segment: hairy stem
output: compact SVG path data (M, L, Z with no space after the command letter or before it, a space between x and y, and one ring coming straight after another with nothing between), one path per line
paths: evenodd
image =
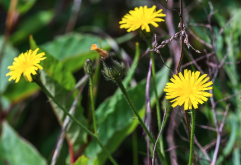
M89 86L90 90L91 104L93 118L94 132L96 136L98 136L97 131L96 121L95 112L94 100L93 91L93 78L91 74L89 77Z
M195 165L196 163L194 158L193 160L193 154L194 156L193 152L194 138L195 122L195 110L192 110L191 113L191 118L192 122L191 125L191 130L190 145L190 151L189 160L189 164L187 165L192 165L192 161Z
M116 81L115 81L118 86L121 90L127 102L136 116L138 118L139 122L145 131L145 132L148 136L153 145L155 144L155 142L151 134L148 130L146 126L138 113L133 104L131 101L131 100L126 90L121 81L121 79L116 79ZM160 148L155 149L157 150L157 154L160 156L161 160L162 161L164 165L167 165L167 163L164 156L161 153L159 149Z
M106 154L110 160L114 165L117 165L116 161L113 158L104 146L97 136L94 134L83 125L75 118L62 106L61 106L55 98L46 88L42 83L40 80L36 80L38 81L35 81L44 92L54 103L58 105L58 107L62 109L64 111L65 115L69 116L73 121L74 122L83 129L91 136L95 139L100 146Z

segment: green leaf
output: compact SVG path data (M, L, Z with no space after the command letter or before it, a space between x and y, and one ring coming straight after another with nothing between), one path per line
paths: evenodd
M81 155L83 156L80 156L74 164L75 165L87 165L88 164L88 160L89 160L85 155Z
M116 92L111 98L104 101L98 108L96 112L96 117L98 125L98 134L101 141L106 146L108 151L113 152L120 144L124 139L127 136L136 128L138 124L138 120L135 118L133 113L123 96L121 92ZM142 117L144 116L145 90L146 80L142 80L136 87L129 88L127 91L133 101L136 108ZM85 152L86 156L90 157L90 163L95 164L103 164L106 159L106 156L96 142L93 140L88 147ZM165 65L156 75L158 94L159 98L163 92L165 85L168 80L168 76L169 70ZM151 99L152 107L155 101L155 97L153 88L151 88ZM170 66L171 62L169 61L166 63Z
M43 67L43 70L41 70L41 75L42 81L45 86L56 99L69 111L74 101L74 99L73 95L69 96L71 92L75 85L75 80L71 72L70 72L65 68L61 62L60 62L47 52L41 48L39 52L45 52L46 56L45 54L46 59L41 62L41 66ZM87 135L85 131L80 128L79 126L74 123L71 123L67 132L67 134L73 145L78 144L78 145L82 144L86 142ZM56 116L61 126L65 118L65 116L63 112L54 102L50 101ZM83 108L79 105L77 105L75 115L78 120L84 125L88 124L83 114ZM32 37L30 37L30 44L32 48L32 49L36 49L38 47Z
M24 78L21 78L19 82L17 83L13 83L9 84L8 88L7 89L4 93L4 95L7 99L13 103L17 103L25 99L30 96L34 93L39 90L39 87L34 83L27 82Z
M87 34L72 33L68 34L57 37L52 41L39 46L48 52L54 57L63 63L69 70L74 71L82 67L84 63L84 61L88 58L93 59L100 55L95 51L91 51L90 49L92 44L98 44L100 39L98 36ZM107 43L105 39L101 41L102 49L108 49L110 48Z
M47 165L46 161L31 144L17 135L17 134L11 126L5 121L2 124L2 128L3 128L1 137L0 142L0 164L19 165Z
M75 71L83 67L84 62L87 58L91 59L95 59L98 55L99 56L97 52L95 51L90 50L92 44L97 44L97 46L101 39L99 36L88 34L73 33L69 33L55 38L53 41L52 41L39 46L48 52L61 62L71 71ZM101 48L105 50L108 50L112 47L110 47L108 39L102 39L101 42ZM128 34L128 37L124 36L124 37L117 38L116 41L119 43L125 42L126 40L130 38Z
M73 95L68 96L71 92L72 91L66 89L56 81L50 77L46 73L45 71L41 70L41 76L42 82L44 85L60 104L68 110L70 110L71 107L75 99ZM87 133L81 128L76 124L72 122L71 121L68 127L67 134L67 135L73 145L78 145L78 146L84 143L86 143L87 139ZM51 104L56 116L57 117L60 124L62 126L64 120L66 116L65 116L63 111L52 101L50 99L50 104ZM83 108L78 104L77 103L75 113L73 116L85 126L87 127L87 121L83 115Z
M219 157L217 161L217 164L223 164L221 163L225 160L225 156L226 158L231 152L232 151L236 140L237 134L238 123L237 119L239 119L235 116L236 115L232 113L232 115L231 115L229 120L231 123L231 134L228 139L228 141L225 147L222 152L222 153Z
M75 83L75 79L71 72L64 67L63 64L56 59L46 51L45 50L40 48L39 52L37 53L45 52L45 55L46 59L42 61L41 60L41 65L45 71L49 76L55 80L61 85L68 90L72 90L74 88L76 81ZM34 50L39 47L38 46L32 37L30 37L30 44L32 49Z
M240 161L241 160L240 153L240 148L236 148L234 149L233 160L233 164L238 165L240 165L241 164Z
M16 31L12 36L11 34L10 41L14 44L18 44L25 40L31 35L35 33L48 24L52 19L54 15L55 14L51 11L41 11L36 14L32 15L28 18L27 18L22 22L21 23L19 27L18 27Z
M14 58L18 55L18 51L14 48L8 43L7 43L5 47L4 54L3 52L3 57L2 61L0 65L0 93L3 93L6 89L8 85L10 82L7 80L11 77L8 76L7 78L6 74L10 71L7 67L11 65L12 65L13 61ZM2 36L0 36L0 45L2 46L4 41L4 37Z

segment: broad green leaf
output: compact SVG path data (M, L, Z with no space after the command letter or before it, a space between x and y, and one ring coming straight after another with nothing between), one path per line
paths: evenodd
M2 134L0 140L0 164L19 165L47 165L46 161L31 144L17 135L17 134L11 126L5 121L2 124Z
M103 144L107 147L107 150L113 152L124 139L128 135L135 129L138 124L132 111L128 105L122 94L122 93L117 92L117 94L114 94L111 98L104 101L98 108L96 112L96 117L98 125L98 135ZM136 108L142 117L144 116L145 90L146 80L142 80L136 87L129 88L127 91L133 101ZM93 140L88 147L85 152L86 156L90 157L90 161L89 164L103 164L106 159L106 156L96 142ZM168 80L168 76L169 70L167 67L163 67L163 69L159 71L156 75L158 94L160 97L163 92L165 85ZM153 88L151 88L151 100L152 106L155 101L155 98ZM168 61L168 65L170 65L170 61Z
M21 14L25 13L35 4L36 0L19 0L17 4L17 11ZM9 7L11 1L9 0L0 0L0 4L2 4L6 11L10 8Z
M99 56L97 52L95 51L90 50L92 44L96 44L98 45L100 41L100 37L96 35L87 34L75 33L70 33L68 34L56 37L54 40L39 46L48 52L65 65L68 70L73 71L75 71L79 69L83 66L84 62L87 58L91 59L95 59L98 55ZM108 43L107 39L102 39L101 42L101 48L105 50L109 50L111 48L109 44ZM120 43L124 42L131 37L121 37L116 39L117 42Z
M76 81L75 83L75 79L71 72L64 67L63 64L53 57L53 55L50 55L49 52L44 50L41 47L38 53L45 52L45 55L46 59L42 61L41 60L41 65L45 71L49 76L55 80L61 85L68 90L72 90L74 88ZM31 35L30 40L30 44L32 49L34 50L39 47L38 46L35 42Z
M92 44L98 44L100 39L99 36L92 35L88 34L72 33L68 34L56 37L54 40L39 46L48 52L54 57L63 63L69 70L73 71L78 69L83 66L84 62L87 58L93 59L97 57L98 53L95 52L97 51L91 51L90 49ZM106 40L102 40L101 43L102 49L105 49L110 48L107 43Z
M63 64L56 59L46 51L40 48L40 52L45 52L46 56L45 54L46 59L41 62L43 69L41 72L41 76L43 83L45 86L56 99L69 111L74 101L74 99L73 95L69 96L71 92L75 85L75 80L71 72L68 71L63 65ZM74 123L72 123L69 127L67 134L73 144L77 144L79 145L85 143L87 136L86 132L83 131L79 126ZM50 102L51 104L61 126L63 122L65 118L65 116L63 112L56 104L51 101ZM86 125L87 121L83 115L83 109L82 107L78 105L76 111L75 115L78 120L84 125ZM32 37L30 37L30 44L32 48L32 49L36 49L38 47Z
M7 78L6 74L10 71L7 67L11 65L12 65L13 61L14 58L18 55L18 51L14 48L8 43L7 43L5 47L4 54L3 52L3 57L2 61L0 65L0 93L2 93L6 90L7 86L10 82L7 80L11 77L8 76ZM4 40L3 36L0 36L0 43L1 47L0 49L2 49L3 41Z
M30 16L27 18L22 22L21 23L14 34L12 36L11 34L10 41L14 44L18 44L22 42L24 40L28 39L29 35L31 35L35 33L45 26L50 22L54 15L52 11L42 11Z
M88 160L89 160L85 155L81 155L83 156L80 156L74 164L75 165L87 165L88 164Z
M46 72L42 70L41 72L41 76L42 82L44 85L49 91L56 99L59 103L69 111L75 99L73 95L69 95L71 91L66 89L56 81L50 77L46 73ZM71 122L69 125L67 132L67 135L73 145L78 145L78 146L86 142L87 138L87 133L77 125L75 123ZM64 113L54 102L50 100L50 103L61 126L62 126L63 122L65 118L66 117ZM78 104L76 107L75 113L73 116L84 125L86 126L87 125L87 121L83 115L83 108Z
M13 103L17 103L32 95L34 93L39 90L39 87L34 83L27 82L23 77L22 77L18 83L13 83L9 84L8 88L7 89L4 93L4 95L7 99Z

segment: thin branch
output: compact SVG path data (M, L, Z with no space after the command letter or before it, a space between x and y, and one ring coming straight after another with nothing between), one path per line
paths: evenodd
M224 113L222 121L220 125L219 132L220 130L220 134L222 132L225 122L225 120L227 116L230 105L231 104L228 104Z
M192 55L189 51L186 51L188 55L191 59L191 60L198 70L203 74L205 74L203 70L201 68L196 62Z
M189 25L196 26L202 26L208 28L212 27L208 24L198 23L189 23Z
M216 132L216 129L215 128L203 125L195 124L199 127L205 129L211 130Z
M183 57L183 49L184 41L184 37L182 34L180 40L181 41L180 50L181 50L180 52L180 56L177 69L176 72L177 75L180 71L181 66ZM179 11L180 24L180 28L182 32L183 30L183 7L182 0L179 0L180 12Z
M194 60L196 61L196 62L201 60L205 58L207 58L215 54L214 52L210 53L209 53L200 57ZM195 62L191 61L187 63L183 65L182 64L182 68L186 67L194 63Z
M214 83L215 80L218 73L220 67L221 68L223 66L226 59L228 55L231 50L231 47L232 43L231 45L232 38L232 34L230 31L230 44L228 48L228 50L224 56L224 57L221 62L218 66L218 69L217 67L213 77L212 82Z
M150 57L149 68L147 77L146 90L146 104L147 114L145 118L146 119L145 123L147 127L147 128L150 132L150 126L151 116L151 112L150 97L150 84L151 80L152 66L152 60ZM149 157L150 153L149 149L150 151L149 144L150 144L148 136L146 136L147 146L147 157L148 165L150 164L150 162ZM155 155L154 153L156 152L153 152L153 155Z
M236 13L236 11L234 11L234 13L230 19L228 21L223 28L221 28L218 34L217 35L216 37L215 35L215 39L221 35L224 31L225 29L230 23L234 17Z
M74 0L73 4L70 18L68 24L67 23L66 33L69 32L71 32L73 30L77 20L79 11L80 9L81 4L82 0Z
M241 61L236 61L238 62L225 62L224 65L228 65L239 64Z
M211 160L205 149L204 149L198 141L196 137L197 136L194 136L194 140L195 144L199 147L202 152L206 157L209 162L211 162Z
M180 138L184 141L189 142L189 139L184 137L184 136L181 135L180 131L176 128L175 127L176 132Z
M201 43L210 48L211 49L212 49L212 45L199 38L199 37L195 35L193 31L189 29L190 30L188 30L191 35L197 40Z
M217 133L217 140L214 153L211 165L215 165L216 164L217 156L219 150L221 138L221 135L219 131L219 127L217 117L216 108L215 110L215 105L214 101L213 94L212 90L209 90L209 91L212 95L212 97L210 99L212 107L212 108L214 119L215 124Z
M178 107L174 107L176 108L173 108L172 112L171 112L169 124L167 131L167 141L169 148L171 148L175 146L174 136L174 132L176 125L180 124L178 122L177 120L176 122L177 111L178 113ZM177 160L177 155L174 147L171 151L170 149L170 157L174 158L174 160ZM173 159L171 159L171 163L172 165L174 164ZM167 151L166 149L165 153Z
M215 106L219 103L227 100L240 94L241 94L241 90L235 94L231 95L220 100L216 102L215 101Z
M58 139L54 153L51 161L51 165L55 165L61 150L63 142L66 132L66 130L71 120L70 119L67 115L63 123L63 125L61 131L61 133ZM73 103L69 112L72 116L75 112L75 111L77 104L78 101L81 93L83 89L83 87L81 87L79 92ZM73 163L72 161L71 163Z
M216 127L217 129L217 140L215 149L213 157L211 164L211 165L215 165L216 163L218 153L221 140L221 135L224 124L228 111L230 105L228 104L225 111L222 122L222 125L221 123L219 130L217 125ZM214 104L215 107L215 103L213 101L212 105Z
M156 145L161 134L163 128L163 124L166 116L166 107L165 110L162 123L160 132L159 133L156 141L154 147L153 152L152 165L154 165L154 158L155 154L153 153L155 153Z

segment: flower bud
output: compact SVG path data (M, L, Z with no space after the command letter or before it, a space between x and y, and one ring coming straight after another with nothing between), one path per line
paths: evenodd
M121 79L123 77L124 73L124 68L125 68L123 63L120 63L112 59L112 58L106 51L99 48L94 44L93 44L91 48L91 50L96 50L101 57L103 63L103 67L102 72L105 78L108 80L116 81L116 79Z
M88 74L90 76L94 74L94 62L93 64L92 60L88 59L86 61L85 59L84 69L86 74Z

